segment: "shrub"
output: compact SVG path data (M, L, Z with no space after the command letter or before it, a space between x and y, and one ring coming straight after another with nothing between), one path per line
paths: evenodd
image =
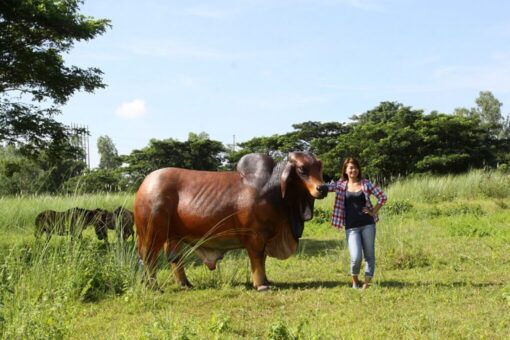
M474 222L452 221L448 228L448 232L450 236L473 237L488 237L494 235L494 231L492 227L484 225L478 222Z
M272 325L271 324L267 333L267 339L276 340L288 340L295 339L295 338L291 333L286 324L281 320L280 320Z
M385 260L389 262L389 267L392 269L408 269L426 267L431 264L431 260L429 255L425 253L421 247L412 246L406 242L402 246L398 247L393 247L389 248L384 256Z
M86 172L80 176L72 177L63 184L61 190L65 193L70 194L78 192L79 193L115 192L119 192L126 189L126 188L121 187L121 182L122 178L120 172L116 170L106 169L97 169Z
M462 203L458 205L444 211L444 215L448 216L463 215L469 215L480 216L485 215L485 212L480 205L470 205Z
M384 213L391 215L400 215L408 212L412 210L413 206L409 199L405 199L403 200L399 200L389 201L384 207Z
M314 210L314 216L312 220L313 223L319 224L328 223L330 219L330 212L327 210L319 207L315 207Z
M121 294L126 291L132 276L130 267L125 264L118 263L111 252L106 252L90 246L84 249L79 259L70 283L71 293L73 297L85 302L97 301L107 294L112 294L116 295Z

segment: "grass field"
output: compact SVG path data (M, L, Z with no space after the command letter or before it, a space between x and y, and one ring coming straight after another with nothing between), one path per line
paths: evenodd
M385 189L390 199L382 209L376 242L377 267L373 287L364 291L351 289L344 234L330 227L329 217L335 196L316 202L316 217L308 223L297 255L285 261L268 259L267 273L274 286L269 292L259 293L251 288L249 262L244 251L229 252L216 271L210 271L192 256L187 259L187 274L195 288L182 292L176 285L162 258L157 281L165 291L157 292L144 288L136 271L136 255L133 242L119 243L111 233L111 248L96 240L92 229L86 230L82 242L72 242L68 238L55 236L48 244L33 238L33 221L38 212L45 209L62 210L75 206L112 209L119 205L132 206L133 195L80 195L65 197L12 197L0 199L0 331L4 339L70 338L75 339L226 339L249 338L272 339L395 338L479 338L506 339L510 331L510 175L474 171L466 175L439 177L418 177L400 181Z

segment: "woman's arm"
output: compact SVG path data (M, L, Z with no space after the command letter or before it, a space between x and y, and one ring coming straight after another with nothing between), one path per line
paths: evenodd
M382 205L386 203L387 199L387 195L376 185L372 184L369 180L368 185L369 192L375 196L377 200L377 203L376 207L379 206L378 211Z
M376 197L377 201L377 203L372 209L366 208L362 208L364 212L373 216L377 215L379 211L383 204L385 204L387 200L387 195L376 185L367 180L367 188L370 194L372 194Z

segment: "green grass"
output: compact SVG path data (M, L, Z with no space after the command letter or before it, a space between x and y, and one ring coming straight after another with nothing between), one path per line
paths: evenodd
M216 271L210 271L193 257L188 258L187 273L195 288L182 292L176 285L162 258L157 279L164 292L150 291L141 284L136 268L136 255L132 240L124 244L113 243L109 249L96 239L92 230L85 230L83 242L73 242L64 237L54 237L49 244L34 241L33 221L38 212L46 209L63 210L73 206L114 208L119 205L132 206L133 194L56 197L42 196L0 199L0 332L3 338L146 339L260 338L265 339L396 338L508 338L510 326L510 176L497 173L472 172L459 176L413 178L396 183L388 188L389 202L381 211L376 243L377 267L373 287L366 291L352 290L349 285L348 258L343 233L331 228L328 220L334 196L316 202L316 218L308 223L297 255L285 261L267 259L267 273L274 286L268 293L258 293L251 288L249 261L244 251L229 252Z

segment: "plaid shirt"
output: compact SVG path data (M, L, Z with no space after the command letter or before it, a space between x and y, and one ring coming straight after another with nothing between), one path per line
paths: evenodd
M332 217L332 224L335 228L342 229L345 224L345 200L347 185L347 180L339 180L339 181L331 183L328 186L329 192L335 192L336 194L335 202ZM377 186L373 184L367 179L361 179L362 190L366 199L366 203L367 207L371 209L373 207L369 197L372 193L377 199L377 203L382 205L386 202L387 198L386 194ZM376 214L373 221L378 222L378 216Z

